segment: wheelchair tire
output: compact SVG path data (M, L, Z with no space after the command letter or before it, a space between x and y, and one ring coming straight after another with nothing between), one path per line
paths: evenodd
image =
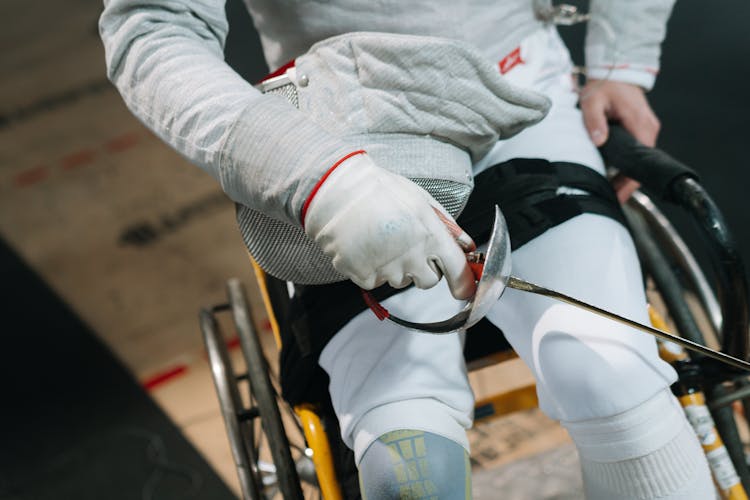
M274 463L277 485L284 499L290 500L304 500L299 478L277 402L277 396L269 376L269 370L256 329L253 327L245 292L239 280L233 279L228 282L227 287L232 313L239 338L241 350L245 358L250 392L250 400L254 401L260 418L263 431L266 435L269 449Z
M659 211L652 203L650 208L644 204L640 211L626 207L625 211L645 271L653 280L671 318L682 336L701 345L706 345L705 339L692 308L687 302L683 292L685 284L681 281L690 273L680 268L655 238L649 229L643 211ZM702 387L717 430L728 452L735 469L746 489L750 489L750 467L746 456L745 447L740 437L735 414L731 407L714 405L715 400L725 398L731 391L723 384L728 381L721 380ZM711 312L706 303L719 301L714 297L709 301L701 300L699 304L705 316L711 318ZM734 384L742 381L735 374ZM714 333L719 333L721 328L715 328ZM681 255L683 261L690 260ZM709 289L706 293L715 293ZM689 259L695 259L690 254Z
M252 464L257 461L253 455L252 447L247 447L248 443L252 442L251 429L243 417L245 411L237 384L237 377L233 369L225 341L221 334L213 314L207 310L202 310L200 314L200 323L212 376L219 401L220 408L227 432L231 451L237 470L242 498L247 499L256 499L261 498L258 476L253 472Z

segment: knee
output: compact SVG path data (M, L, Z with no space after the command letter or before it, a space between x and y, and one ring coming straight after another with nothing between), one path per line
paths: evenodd
M363 495L368 500L414 499L435 497L453 499L471 499L469 454L463 447L454 441L432 433L415 430L399 430L383 434L363 454L359 467L360 483Z
M539 346L538 359L545 385L556 394L564 394L570 397L579 397L585 399L598 397L612 390L611 381L615 370L613 365L580 339L570 334L561 332L548 332Z
M560 332L549 332L540 343L538 353L540 381L548 400L554 401L556 408L552 409L555 417L562 420L577 420L604 417L625 411L671 383L669 373L658 358L650 356L630 344L618 342L616 332L610 338L599 336L589 339Z

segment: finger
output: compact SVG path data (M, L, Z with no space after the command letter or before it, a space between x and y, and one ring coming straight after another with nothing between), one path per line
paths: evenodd
M424 289L430 288L436 285L442 276L440 271L431 269L427 264L425 260L423 247L418 246L411 249L407 254L384 265L377 270L377 274L392 287L398 289L403 288L413 283L417 288Z
M597 147L603 145L606 141L608 137L608 129L606 109L607 103L606 98L598 94L593 94L581 101L581 108L583 115L584 123L592 141Z
M335 270L348 278L361 289L366 290L372 290L386 282L378 275L377 270L370 265L370 262L362 261L355 261L345 258L341 255L334 255L332 259L332 264Z
M470 235L464 231L448 213L440 206L431 205L434 211L440 220L446 227L451 235L464 252L470 252L476 250L476 245Z
M386 283L394 288L403 288L411 283L411 277L406 274L404 267L399 261L392 261L381 267L376 269L375 273L378 277L378 281L382 283Z
M429 262L422 259L421 263L410 266L410 271L408 274L416 287L422 289L429 289L436 285L442 277L442 271L438 268L429 265Z
M454 228L443 231L431 231L435 239L434 253L428 257L428 261L445 277L452 294L456 299L465 300L473 296L476 286L473 272L468 264L465 252L476 250L476 245L464 230L451 217L447 216L450 220L450 226ZM468 239L469 245L461 244L461 237L456 237L456 234L464 235ZM445 228L445 217L437 217L442 221L438 223Z
M392 287L398 289L404 288L412 283L412 273L404 273L402 266L394 267L391 269L383 268L381 271L384 282L386 282ZM424 288L423 286L418 288Z
M477 247L471 238L439 204L425 191L421 190L427 202L433 209L433 217L426 216L423 221L425 224L426 232L432 236L431 241L424 249L427 257L423 262L429 263L432 270L438 277L445 276L452 294L456 299L463 300L470 298L475 290L475 282L462 247L469 251L473 250Z
M448 231L449 233L464 252L470 252L476 250L476 245L471 236L467 233L457 224L455 220L445 208L427 192L419 187L424 198L432 208L434 213Z
M431 257L430 261L441 270L446 280L452 295L459 300L466 300L472 297L476 290L476 283L472 272L464 254L459 251L460 255L454 254L440 257L436 256Z
M616 194L617 198L620 203L625 203L640 186L640 183L632 179L621 174L619 174L612 179L612 184Z
M408 254L399 259L390 262L378 270L378 274L382 276L394 288L403 288L413 283L415 287L423 289L431 288L437 284L443 276L442 270L430 266L425 258L425 251L423 246L418 246L411 249Z
M618 112L623 127L635 137L641 143L649 147L654 147L660 130L660 123L658 119L644 100L643 105L636 108L631 108Z
M404 288L412 283L412 274L399 274L387 279L388 284L392 287L398 289ZM430 286L418 286L415 280L415 285L419 288L430 288ZM439 281L436 278L435 282Z
M376 276L373 274L366 277L359 276L355 275L349 275L350 280L360 288L364 290L372 290L376 288L385 282L376 280Z

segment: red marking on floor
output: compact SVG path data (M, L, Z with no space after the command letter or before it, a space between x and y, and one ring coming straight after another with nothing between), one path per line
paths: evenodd
M272 326L270 320L267 318L265 318L262 322L260 326L261 326L261 329L267 331L272 330Z
M62 158L61 163L61 167L65 170L70 170L92 162L96 154L94 150L87 149L85 150L81 150L70 154Z
M188 369L187 365L179 365L154 375L148 378L141 383L146 390L151 390L169 381L186 373Z
M226 342L226 346L228 350L231 350L238 347L240 343L239 337L235 336Z
M116 153L124 151L133 147L137 144L140 139L138 132L129 132L109 140L105 143L104 147L108 153Z
M83 149L64 155L59 161L59 167L65 171L70 171L90 163L94 161L98 153L99 148L103 149L110 154L122 152L132 148L138 144L143 138L156 137L144 132L136 130L124 133L118 136L110 138L102 143L96 148ZM14 177L13 182L16 187L25 187L36 183L47 178L50 172L47 166L37 166L28 169L20 173Z
M40 165L26 170L18 174L14 178L14 184L18 187L25 187L34 184L43 180L49 175L49 170L47 166Z

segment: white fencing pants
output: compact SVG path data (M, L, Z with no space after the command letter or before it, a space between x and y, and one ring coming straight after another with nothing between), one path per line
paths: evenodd
M330 377L330 391L345 443L354 449L357 464L366 448L380 435L398 429L413 429L439 434L469 448L464 430L472 424L473 402L462 354L463 334L435 335L410 331L389 322L379 322L369 310L351 320L325 347L319 361ZM676 378L672 368L658 358L655 341L648 335L553 300L508 289L487 318L503 330L510 343L535 374L541 409L552 418L572 422L607 417L634 408L666 389ZM513 274L647 324L648 318L639 264L630 236L619 223L599 215L583 214L552 229L513 252ZM505 75L515 83L531 86L553 99L551 111L542 122L499 144L475 167L477 171L513 158L539 158L583 164L603 173L602 161L585 131L571 77L569 55L555 32L543 30L523 41L519 50L521 61ZM443 280L431 290L410 289L383 302L386 308L397 315L418 322L446 319L463 306L452 299Z

